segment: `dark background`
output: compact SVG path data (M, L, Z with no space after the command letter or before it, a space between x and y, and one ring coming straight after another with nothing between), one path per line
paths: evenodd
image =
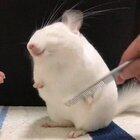
M0 105L44 105L43 101L39 97L36 91L32 86L33 81L32 78L32 71L31 62L28 53L26 49L26 44L31 36L35 30L40 28L44 20L45 22L53 10L56 4L60 5L64 0L6 0L0 0L0 70L4 72L6 76L5 84L0 85ZM114 68L119 62L121 56L123 52L128 46L132 40L136 37L140 30L139 13L140 6L138 0L113 0L114 2L107 5L96 8L93 10L101 10L110 8L123 7L129 7L129 9L123 10L118 10L114 12L107 12L98 16L86 18L83 25L81 31L95 47L100 53L108 65L110 69ZM94 6L109 2L112 2L112 0L81 0L81 3L74 9L85 10L93 6ZM65 4L63 6L59 11L55 19L56 19L67 9L71 8L75 4L79 2L78 0L65 0Z

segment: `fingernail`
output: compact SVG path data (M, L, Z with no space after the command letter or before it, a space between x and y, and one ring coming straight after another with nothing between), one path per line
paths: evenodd
M119 75L116 79L117 86L118 85L120 85L124 83L125 81L125 80L122 75Z

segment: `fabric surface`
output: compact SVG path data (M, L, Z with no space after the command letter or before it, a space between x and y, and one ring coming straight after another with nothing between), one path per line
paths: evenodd
M44 128L40 126L45 122L46 115L47 117L46 108L44 107L5 107L1 106L0 109L0 125L1 131L0 140L11 140L60 140L67 139L67 134L74 128ZM135 140L140 140L140 131L139 133L140 127L140 118L138 115L134 114L123 114L125 115L115 118L114 121L115 123L112 122L107 128L102 129L95 132L91 132L88 134L84 136L74 139L77 140L127 140L132 140L137 139Z
M6 117L6 115L8 111L8 107L0 107L1 111L0 109L0 128L2 128L4 122Z

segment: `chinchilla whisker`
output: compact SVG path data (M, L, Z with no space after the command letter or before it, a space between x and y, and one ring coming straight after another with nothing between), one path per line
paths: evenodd
M63 5L64 5L65 1L63 1L60 5L54 12L47 23L47 25L51 23L54 17L56 17L59 11L59 9L60 11Z
M41 27L39 28L43 28L45 24L46 20L45 22L46 18L46 17L45 14L42 20Z
M88 18L98 18L94 16L97 16L108 13L109 12L115 12L119 10L128 10L131 8L129 7L120 7L118 8L113 8L101 10L91 12L83 13L83 17L75 19L77 20L81 20L81 18L85 18L83 19Z
M82 11L84 12L82 13L87 12L91 10L95 10L93 9L99 8L103 6L107 6L111 4L118 3L121 1L119 0L111 2L107 2L97 5L85 10L86 11Z
M80 1L77 3L68 10L72 10L78 6L82 1Z
M99 15L104 14L108 12L114 12L120 10L127 10L131 8L129 7L121 7L119 8L115 8L102 10L90 12L84 13L84 19L86 17Z
M54 11L55 13L55 9L56 10L59 3L59 2L58 0L53 10L52 9L52 13L51 11L46 21L44 20L42 28L43 27L46 25L46 22L47 24L49 20L53 14Z
M82 1L80 1L77 3L68 10L70 11L77 7ZM56 20L54 21L57 22L61 20L62 16L61 16Z

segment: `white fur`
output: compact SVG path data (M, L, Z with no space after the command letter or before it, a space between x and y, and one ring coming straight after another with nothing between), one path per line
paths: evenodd
M117 98L118 94L116 85L114 80L110 83L101 91L96 93L91 104L88 103L88 99L86 100L82 100L76 104L70 107L65 106L64 104L67 100L76 95L97 80L110 71L107 66L99 54L95 49L79 31L76 24L75 31L72 22L72 29L70 28L71 24L66 24L62 22L51 24L38 31L32 36L28 44L28 46L31 44L36 44L37 47L45 50L42 54L38 56L34 56L29 48L28 49L31 54L33 58L34 66L34 79L35 83L44 83L44 87L39 89L39 94L46 103L47 105L48 113L52 121L60 124L66 125L73 124L79 130L89 131L93 131L106 126L111 122L116 112L117 104ZM69 18L69 14L66 14L67 18ZM70 19L67 20L70 21Z
M118 115L123 112L126 111L131 111L140 112L140 84L137 83L133 81L132 81L129 83L120 90L119 91L119 96L117 108L116 115Z

